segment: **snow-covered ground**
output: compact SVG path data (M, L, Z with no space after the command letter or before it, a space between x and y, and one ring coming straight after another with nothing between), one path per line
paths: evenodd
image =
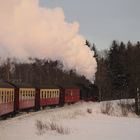
M113 101L109 102L110 110L109 112L110 116L101 113L105 111L106 102L98 103L88 102L80 102L76 104L70 106L66 105L62 108L48 109L37 112L33 112L28 114L25 113L22 115L2 121L0 121L0 140L140 140L140 118L133 113L134 112L127 113L127 117L124 117L119 105L120 101Z

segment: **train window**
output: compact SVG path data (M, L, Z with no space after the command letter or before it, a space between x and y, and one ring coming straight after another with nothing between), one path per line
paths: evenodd
M28 99L32 98L31 97L30 92L29 94L29 90L27 95Z
M10 102L12 102L12 90L10 93Z
M28 94L27 95L29 100L31 97L31 96L28 90Z
M45 97L47 98L47 90L45 93Z
M33 94L31 90L31 99L33 99Z
M24 95L24 99L26 99L27 98L26 91L25 91Z
M9 102L11 102L11 91L9 91Z
M32 90L32 99L34 99L34 94Z
M7 91L7 102L9 102L9 98L10 94L9 96L9 91Z
M26 94L24 90L23 99L23 100L26 99Z
M23 101L25 98L25 91L23 94Z
M33 90L33 97L35 97L35 94Z
M5 104L7 99L6 96L6 92L4 92L5 99L4 102Z
M6 91L6 104L8 101L8 91Z
M27 99L30 99L30 94L28 90L27 93L28 91L27 95Z
M30 99L32 99L32 93L30 93ZM31 92L31 91L30 90L30 92Z
M30 96L31 98L29 99L33 99L33 93L31 93Z
M13 94L11 90L11 96L10 94L11 102L13 101L12 98L12 94Z
M2 103L4 103L4 94L2 90Z
M10 92L10 102L12 102L12 92Z
M7 91L7 102L9 102L9 91Z
M9 96L9 91L7 91L7 102L9 102L9 98L10 94Z
M24 91L22 95L22 100L24 100L25 96L25 95Z
M8 91L8 102L10 102L10 91Z
M4 92L5 99L4 101L6 104L7 100L7 93L8 92L4 91L5 93Z
M13 95L14 95L12 91L11 93L11 103L13 100Z
M9 103L10 101L10 94L11 92L9 90L8 101Z
M3 90L3 103L5 102L5 96L4 95L5 95Z
M44 98L46 98L46 91L44 91Z
M26 90L26 99L28 99L28 92Z

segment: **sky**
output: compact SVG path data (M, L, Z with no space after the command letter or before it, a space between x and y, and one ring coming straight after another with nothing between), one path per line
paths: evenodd
M80 25L80 34L82 34L86 39L95 44L98 50L106 49L110 47L111 43L113 40L128 42L129 40L133 42L140 41L140 0L40 0L40 5L44 7L53 8L60 7L64 10L66 21L71 22L77 21Z

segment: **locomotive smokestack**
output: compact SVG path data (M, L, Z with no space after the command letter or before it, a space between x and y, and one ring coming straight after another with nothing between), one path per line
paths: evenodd
M87 79L92 80L93 77L96 71L96 61L94 57L94 52L89 49L89 48L85 46L85 41L84 37L79 34L79 24L76 22L70 23L66 22L63 10L61 8L49 9L39 6L39 0L11 0L13 1L5 0L0 0L0 21L1 19L0 26L0 57L15 57L26 60L29 57L33 57L44 58L54 60L60 60L63 64L65 70L74 69L80 75L84 75Z

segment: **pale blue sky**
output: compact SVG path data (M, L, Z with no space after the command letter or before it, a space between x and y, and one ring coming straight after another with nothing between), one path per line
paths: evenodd
M126 42L130 40L134 42L135 41L139 41L140 39L140 0L40 0L40 4L41 6L45 6L51 8L60 7L64 10L65 16L67 21L75 21L79 22L80 26L80 33L87 39L92 43L95 43L96 47L100 50L100 49L109 48L110 44L111 44L112 40L116 39L117 40Z

